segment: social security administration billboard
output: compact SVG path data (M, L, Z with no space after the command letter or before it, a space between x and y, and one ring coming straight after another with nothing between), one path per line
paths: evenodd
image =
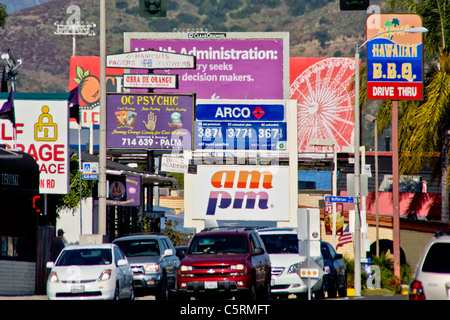
M367 65L367 87L368 99L393 100L423 100L423 56L422 33L404 33L404 29L422 26L422 20L419 15L411 14L372 14L367 19Z
M196 70L155 70L154 74L179 74L179 87L177 91L186 93L194 91L199 99L289 99L289 33L283 32L245 33L232 32L219 34L185 33L124 33L124 50L128 52L151 50L181 54L192 55L196 57ZM167 92L167 89L155 89L154 92ZM133 89L132 92L142 92L142 89ZM141 70L132 70L131 73L139 73Z

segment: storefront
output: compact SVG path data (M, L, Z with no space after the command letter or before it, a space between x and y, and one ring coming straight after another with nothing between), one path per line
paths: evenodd
M0 273L0 295L14 295L35 293L36 257L36 247L37 217L34 207L33 202L39 193L39 169L38 165L33 157L23 152L13 152L0 148ZM12 273L16 275L18 271L21 277L11 277Z

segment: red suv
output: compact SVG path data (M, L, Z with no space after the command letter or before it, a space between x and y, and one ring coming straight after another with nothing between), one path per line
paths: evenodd
M270 299L271 264L269 256L259 235L253 228L215 228L204 230L193 237L185 256L182 260L178 269L177 284L179 296L195 296L206 295L210 297L216 294L253 299L257 298Z

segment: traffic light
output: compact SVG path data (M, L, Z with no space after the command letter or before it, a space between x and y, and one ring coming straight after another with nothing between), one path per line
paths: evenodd
M144 17L166 17L167 7L167 0L139 0L139 16Z
M340 9L341 11L352 10L367 10L367 9L369 6L370 5L369 0L340 0Z

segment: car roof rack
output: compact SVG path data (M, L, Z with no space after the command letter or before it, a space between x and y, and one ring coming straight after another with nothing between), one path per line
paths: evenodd
M256 230L257 227L245 226L217 226L215 227L208 227L203 229L202 232L225 230L235 230L236 232L252 230Z

